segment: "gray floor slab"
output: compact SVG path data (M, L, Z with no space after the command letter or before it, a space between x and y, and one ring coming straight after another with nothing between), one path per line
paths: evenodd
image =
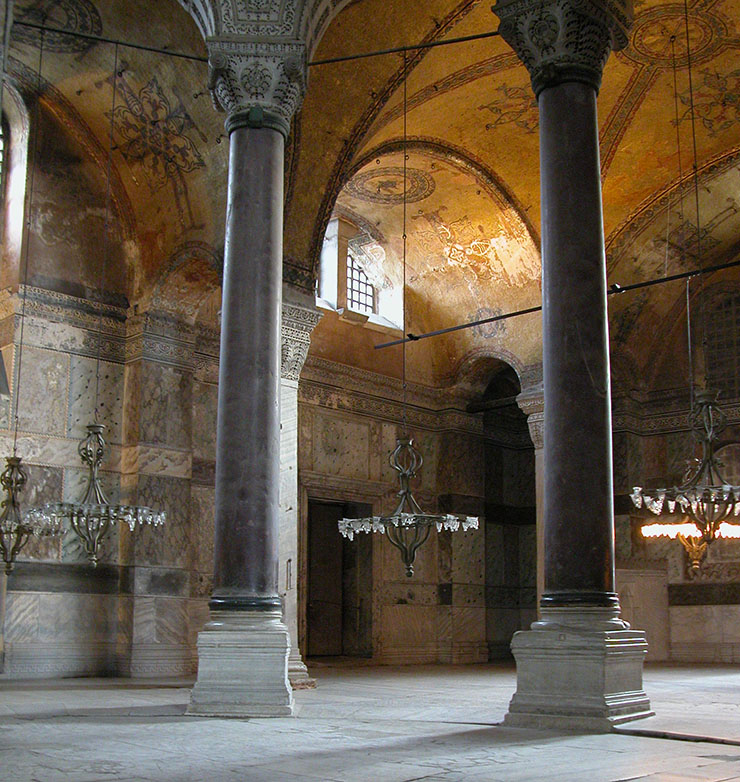
M525 782L544 779L559 782L714 782L740 780L740 746L702 741L692 742L627 734L587 735L500 728L516 680L512 666L432 666L387 668L318 665L312 671L320 683L316 690L296 691L296 717L270 720L211 719L185 716L189 681L77 680L22 682L0 681L0 781L5 782L227 782L295 782L302 780L329 782ZM654 734L691 727L697 735L728 740L740 734L740 667L649 666L644 680L658 716L649 721Z

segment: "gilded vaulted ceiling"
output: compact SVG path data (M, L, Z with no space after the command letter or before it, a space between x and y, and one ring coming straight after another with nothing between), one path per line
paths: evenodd
M411 321L417 331L451 325L482 313L503 312L539 303L539 235L538 114L526 71L505 42L495 37L413 52L310 67L308 92L286 150L285 266L288 280L311 289L326 224L335 208L355 215L357 225L372 225L386 240L388 262L400 264L402 143L405 119L410 168L407 243ZM112 198L127 266L125 293L132 300L179 298L194 312L213 296L223 238L227 151L222 117L211 107L205 63L119 46L118 77L113 79L115 46L46 33L42 54L38 30L15 25L10 70L27 96L41 88L41 108L59 133L69 137L68 154L79 148L105 172L112 122ZM696 0L688 3L700 186L699 241L691 171L693 153L683 3L637 0L630 45L609 58L599 99L605 231L610 282L626 284L736 257L740 226L736 201L740 147L739 0ZM338 13L313 55L315 61L349 54L467 36L497 29L498 19L480 0L357 0ZM16 0L16 20L69 29L205 57L205 47L196 26L176 0ZM680 345L676 323L683 317L681 284L610 297L615 366L624 385L644 375L657 349ZM474 355L497 355L520 368L537 364L540 341L538 318L527 316L493 329L457 333L417 350L419 374L427 367L436 382L448 382ZM315 349L330 356L352 327L327 317L316 333ZM382 336L366 332L352 337L358 351L369 349ZM365 357L365 366L393 373L395 360ZM92 199L77 211L101 212ZM199 248L186 263L187 248Z

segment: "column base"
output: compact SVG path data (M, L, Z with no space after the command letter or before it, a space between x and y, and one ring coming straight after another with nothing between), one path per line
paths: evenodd
M293 712L293 696L287 673L287 664L290 646L288 632L281 620L281 611L227 611L211 610L211 620L198 637L198 673L187 710L188 714L203 716L238 717L274 717L291 716Z
M310 675L298 649L292 646L288 660L288 677L292 689L312 689L317 687L316 679L310 676Z
M561 729L591 732L609 732L614 725L651 716L650 702L642 686L643 661L647 651L647 643L644 631L630 629L619 617L619 609L598 607L590 608L543 608L541 620L532 624L532 630L515 633L511 646L517 665L517 690L512 699L504 722L505 726L544 729Z

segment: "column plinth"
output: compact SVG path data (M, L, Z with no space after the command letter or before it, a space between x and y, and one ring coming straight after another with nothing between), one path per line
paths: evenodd
M506 725L603 731L618 723L650 715L649 701L642 688L642 666L647 647L644 633L622 622L615 585L610 382L605 260L596 102L602 71L610 50L626 43L627 5L616 0L545 0L537 5L521 0L505 0L494 7L502 22L500 29L529 70L539 106L542 237L543 353L544 420L543 475L544 590L541 600L541 619L528 631L516 633L511 645L517 664L517 688L506 718Z

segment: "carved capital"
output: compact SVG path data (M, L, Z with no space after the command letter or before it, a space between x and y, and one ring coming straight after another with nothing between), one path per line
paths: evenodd
M612 49L618 50L627 45L629 28L632 22L632 0L541 0L537 3L530 0L499 0L493 9L500 19L499 33L512 47L529 71L534 92L537 96L545 88L572 81L588 83L598 91L604 66Z
M544 393L542 383L526 389L516 397L519 408L526 414L531 439L536 449L541 449L544 444Z
M249 42L219 39L212 39L208 42L209 54L209 87L215 107L228 114L226 125L227 133L239 127L268 127L279 131L287 137L293 115L302 103L306 88L306 65L305 46L301 41L263 42Z
M322 314L313 306L301 306L294 303L284 302L282 310L281 347L281 375L282 379L298 380L308 354L311 334Z

